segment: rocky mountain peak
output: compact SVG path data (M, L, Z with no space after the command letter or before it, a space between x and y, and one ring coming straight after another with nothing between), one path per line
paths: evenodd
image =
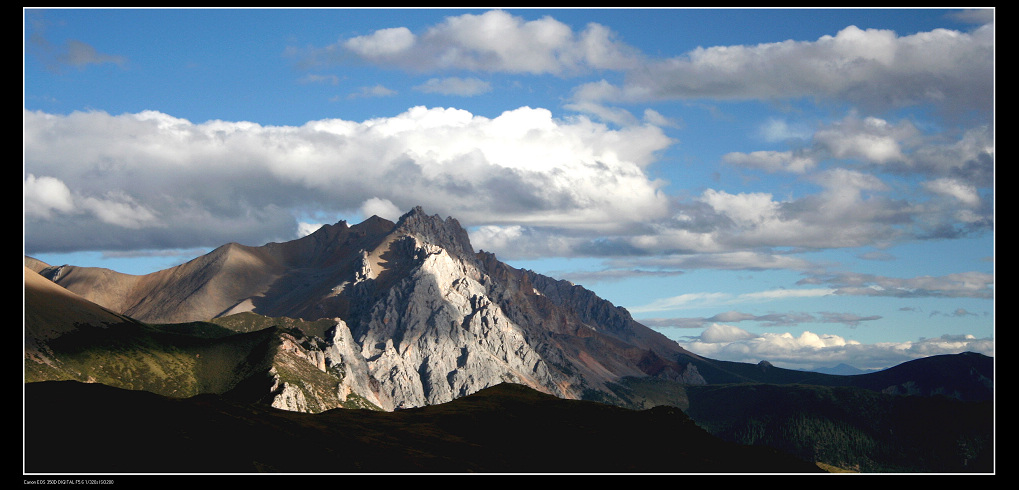
M452 255L473 259L474 251L467 232L455 218L449 217L443 219L438 215L428 215L421 206L417 206L399 218L394 229L394 234L415 236L422 241L442 248Z
M622 377L647 375L639 360L649 349L668 360L685 353L675 342L633 321L627 313L583 288L503 264L491 253L475 253L467 232L456 219L427 214L422 207L415 207L394 222L375 216L351 227L342 221L295 240L256 247L229 245L182 266L128 282L123 278L102 276L103 282L65 281L61 283L93 298L114 301L112 311L153 323L200 321L248 312L275 318L290 318L312 321L329 317L344 325L345 364L359 366L348 373L351 392L387 410L441 403L505 381L517 382L564 398L578 398L596 393L613 398L609 385ZM279 387L289 408L328 398L309 390L303 400L283 383L290 378L281 370ZM295 357L315 362L292 362L295 372L308 365L316 368L307 372L319 377L321 363L335 357L325 350ZM668 363L677 376L685 374L684 363ZM324 346L340 341L322 337ZM283 370L284 357L274 365ZM95 291L112 291L104 297Z

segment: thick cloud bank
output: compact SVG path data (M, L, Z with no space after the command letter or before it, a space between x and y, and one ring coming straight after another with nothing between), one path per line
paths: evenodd
M663 217L669 208L666 197L644 171L658 152L672 143L657 126L612 129L584 118L556 121L548 110L523 107L490 119L454 109L416 107L396 116L357 122L334 119L313 121L298 127L262 126L254 123L218 121L195 123L156 112L116 115L99 112L77 112L65 116L29 111L24 112L26 249L29 253L77 249L109 249L208 246L235 240L259 244L272 239L292 239L298 232L295 217L304 209L343 211L372 210L388 215L420 204L430 211L454 216L466 224L512 225L520 223L581 229L609 229L636 221Z

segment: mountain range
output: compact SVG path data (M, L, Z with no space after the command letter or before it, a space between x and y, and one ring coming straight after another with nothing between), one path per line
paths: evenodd
M827 374L846 375L864 374L870 372L877 371L877 369L871 369L865 370L843 363L839 363L838 365L829 367L818 367L808 370L810 371Z
M308 415L334 413L336 409L364 409L383 413L430 410L495 389L489 396L514 398L506 386L515 386L555 400L613 406L641 413L668 405L729 442L748 442L736 425L760 423L756 412L712 411L723 386L745 406L766 390L747 387L778 387L787 397L806 396L825 407L835 397L842 408L862 400L896 414L881 421L898 421L900 405L874 401L900 397L945 400L953 410L975 410L980 421L993 422L993 358L972 353L921 359L879 372L847 376L787 370L766 363L748 364L707 359L686 350L584 287L507 265L488 252L473 250L467 233L455 219L429 215L417 207L393 222L375 216L352 227L341 221L294 241L253 246L230 243L182 265L145 275L130 275L99 268L49 265L25 256L25 381L29 397L57 381L100 384L180 401L213 396L239 404ZM985 470L994 430L981 425L958 433L951 453L938 462L943 467ZM828 464L885 470L909 468L931 471L931 467L911 462L860 464L857 455ZM839 433L872 431L873 417ZM821 461L791 445L782 449L808 461ZM761 432L773 447L772 425ZM867 436L881 444L885 436ZM909 437L893 444L913 444ZM492 468L478 463L471 470Z

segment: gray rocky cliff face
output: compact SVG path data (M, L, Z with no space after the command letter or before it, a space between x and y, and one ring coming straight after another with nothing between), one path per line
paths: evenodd
M544 355L531 346L531 333L513 321L489 295L491 279L472 261L451 255L444 247L420 241L419 237L409 234L390 243L384 265L401 269L399 278L380 291L387 269L372 266L369 252L361 253L361 264L343 292L360 304L371 304L352 318L356 325L352 331L344 320L337 318L325 338L285 335L274 363L273 407L299 411L319 411L346 405L351 397L362 399L386 411L443 403L507 381L525 385L562 397L579 398L586 381L578 375L563 373L569 362L558 352L551 356L559 366L549 365Z
M280 344L276 351L269 374L273 385L269 389L269 404L274 407L287 410L305 412L319 412L335 408L365 408L391 410L395 407L391 399L379 393L379 386L370 376L367 364L345 323L340 319L334 319L335 325L327 330L324 338L293 330L281 332Z
M420 265L407 277L392 286L363 318L355 334L367 363L370 376L378 381L381 391L396 402L395 408L405 408L445 402L506 381L524 384L549 393L568 395L561 386L571 383L569 377L549 367L540 354L529 344L525 330L515 323L487 296L486 277L474 264L453 257L443 248L415 240L413 250L403 250L421 259Z
M331 331L332 335L325 353L325 363L328 369L338 373L342 379L337 388L337 395L341 402L347 406L358 403L354 398L358 398L384 410L392 410L394 406L393 400L381 392L377 381L371 377L368 365L360 350L360 346L355 340L346 324L341 319L337 319L337 326Z
M272 393L272 400L270 405L276 408L290 411L305 412L313 411L309 406L303 390L298 386L281 380L277 371L274 369L269 372L273 379L273 384L269 391Z
M327 402L306 388L303 396L321 406L344 403L347 397L361 398L386 411L443 403L507 381L521 384L564 398L580 399L595 392L611 397L608 385L624 376L648 376L647 357L656 359L652 371L661 377L693 383L704 382L693 366L672 364L662 369L663 360L678 348L675 343L633 321L626 310L615 307L585 288L505 265L489 253L475 253L466 232L455 219L430 216L417 207L395 223L388 234L371 247L356 252L347 273L331 293L331 301L348 305L320 354L306 356L306 364L317 365L338 376L335 401ZM277 398L280 406L300 406L299 397L284 389Z

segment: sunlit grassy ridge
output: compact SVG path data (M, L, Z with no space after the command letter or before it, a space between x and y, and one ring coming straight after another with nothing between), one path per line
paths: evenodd
M269 317L250 312L244 312L213 319L209 323L220 326L232 332L251 332L271 327L291 329L295 328L307 335L324 338L327 330L335 325L334 320L324 319L309 321L284 317Z
M269 403L278 392L271 390L274 384L300 390L310 412L318 412L338 407L379 410L377 406L353 392L341 399L336 389L346 375L341 366L331 366L324 371L297 355L279 348L286 338L307 350L322 350L328 346L323 338L335 322L330 320L304 321L299 319L266 317L252 313L242 313L205 322L151 325L136 322L102 327L82 327L47 342L47 348L52 354L44 362L25 357L25 382L68 380L102 384L132 390L144 390L166 396L182 398L205 393L228 394L245 400Z
M325 371L292 356L279 355L274 359L273 373L283 382L302 391L310 412L316 413L338 407L345 408L379 410L377 406L355 393L349 393L341 400L335 388L344 380L345 372L341 366L328 366ZM336 325L335 321L328 319L321 319L309 321L284 317L268 317L250 312L243 312L214 319L209 322L235 332L255 332L273 328L286 335L308 350L321 350L327 347L326 339L330 329Z
M53 364L42 364L26 358L25 381L70 380L99 383L134 390L144 390L168 396L187 397L202 393L221 393L233 387L236 383L262 369L268 369L274 339L271 330L238 334L211 324L194 324L165 327L136 324L124 324L101 328L86 328L65 334L47 343L54 356Z

